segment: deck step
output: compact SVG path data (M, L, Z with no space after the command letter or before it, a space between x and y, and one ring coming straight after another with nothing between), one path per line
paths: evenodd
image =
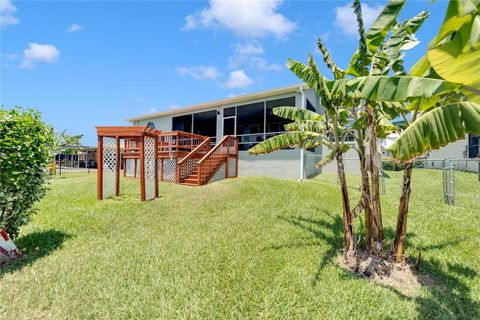
M196 183L190 183L182 182L179 184L187 186L198 186L198 184Z

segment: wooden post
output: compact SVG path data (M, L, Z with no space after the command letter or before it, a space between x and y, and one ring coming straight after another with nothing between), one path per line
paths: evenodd
M102 136L98 136L98 140L97 159L97 199L102 201L103 197L103 138Z
M145 168L144 149L144 136L142 135L143 136L139 139L140 147L139 145L140 153L140 178L141 196L141 201L145 201L146 200L145 189Z
M162 156L161 163L161 181L164 181L164 159Z
M124 157L123 162L123 176L126 177L126 160ZM127 139L124 139L124 153L127 147Z
M225 174L225 178L228 178L229 176L229 158L230 138L228 138L226 139L227 145L227 151L226 164L225 168L226 168Z
M121 156L120 151L120 140L119 136L116 136L116 196L119 196L120 194L120 165L121 161L120 156Z
M136 178L137 170L137 159L133 159L134 161L134 178Z
M235 138L235 146L236 162L235 173L235 177L238 177L238 159L239 161L238 157L239 159L238 152L238 138Z
M155 148L154 152L155 154L154 159L155 163L154 166L155 174L154 172L155 180L155 197L156 199L159 195L159 189L158 182L159 184L158 177L158 136L155 136L154 141L154 148Z
M199 164L198 167L198 180L197 182L199 186L202 185L202 168L203 164Z

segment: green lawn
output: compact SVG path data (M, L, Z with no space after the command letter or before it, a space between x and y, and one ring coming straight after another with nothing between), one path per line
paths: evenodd
M436 286L418 290L413 297L404 296L396 290L354 277L335 264L342 246L341 207L335 177L324 176L304 182L259 178L241 178L223 181L202 187L187 187L170 184L160 184L161 198L150 202L140 203L138 181L131 179L122 180L122 197L99 202L95 199L96 185L95 175L54 180L47 196L38 206L39 212L22 231L17 243L27 256L0 271L0 319L46 318L62 319L195 318L249 318L426 319L480 319L480 184L471 174L465 177L464 205L452 207L442 204L442 195L437 199L433 177L439 172L421 170L414 173L409 230L408 254L414 256L422 249L423 260L420 267L434 276ZM383 206L388 237L392 237L401 178L399 173L391 173L392 178L387 181ZM352 184L352 203L358 196L356 188Z

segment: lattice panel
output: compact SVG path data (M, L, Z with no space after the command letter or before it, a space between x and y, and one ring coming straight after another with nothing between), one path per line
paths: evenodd
M228 177L235 177L236 173L236 159L234 158L229 158L228 173Z
M103 140L103 183L102 187L103 191L103 198L105 199L114 196L116 192L116 166L117 162L116 155L116 139L104 137Z
M180 169L180 179L184 179L191 175L197 165L197 160L195 159L187 159L186 161Z
M136 167L134 163L134 169L135 167L136 168L136 172L136 177L140 177L140 160L138 159L134 159L134 160L136 163Z
M163 172L163 179L162 181L175 183L176 181L176 169L177 161L176 157L171 159L163 159L163 166L162 164L160 169L159 167L160 172L159 173L159 177L162 177L162 170Z
M219 181L225 179L226 170L226 166L224 162L219 168L217 172L212 176L208 182L209 183L216 182L214 181Z
M126 176L128 177L132 177L134 176L135 164L134 166L135 159L127 159L125 160L126 164Z
M144 148L145 170L145 192L146 200L150 200L155 198L155 190L156 186L155 175L155 139L150 137L144 137Z

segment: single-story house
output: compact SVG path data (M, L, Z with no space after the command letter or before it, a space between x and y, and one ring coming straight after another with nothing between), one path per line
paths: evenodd
M322 172L336 172L336 165L334 161L318 170L315 165L329 151L324 147L320 146L314 149L309 150L287 149L278 151L265 155L254 156L248 155L247 150L259 142L286 131L283 126L291 121L273 115L273 108L280 106L294 106L308 109L323 114L325 110L321 107L319 97L304 84L299 84L260 92L232 97L171 110L143 115L127 119L133 125L148 125L156 129L164 131L172 131L177 130L212 137L212 145L226 135L235 135L239 140L239 166L238 175L243 176L268 176L280 178L299 179L304 179ZM444 159L452 156L457 159L462 158L480 158L479 136L467 135L466 139L458 141L440 149L429 152L424 156L428 159ZM359 173L358 153L352 147L344 156L345 170L352 173ZM387 149L399 136L396 134L381 142L384 157L391 157Z
M166 131L178 130L212 137L212 145L226 135L235 135L239 141L239 175L244 176L253 175L297 179L303 179L319 172L314 165L321 159L323 148L319 147L312 150L297 150L291 149L281 150L270 154L255 156L248 155L247 150L259 142L284 132L284 125L290 121L273 115L273 108L280 106L293 106L305 108L322 114L323 110L320 106L319 97L305 85L300 84L251 94L247 94L166 111L138 116L127 120L133 125L149 125L159 130Z

